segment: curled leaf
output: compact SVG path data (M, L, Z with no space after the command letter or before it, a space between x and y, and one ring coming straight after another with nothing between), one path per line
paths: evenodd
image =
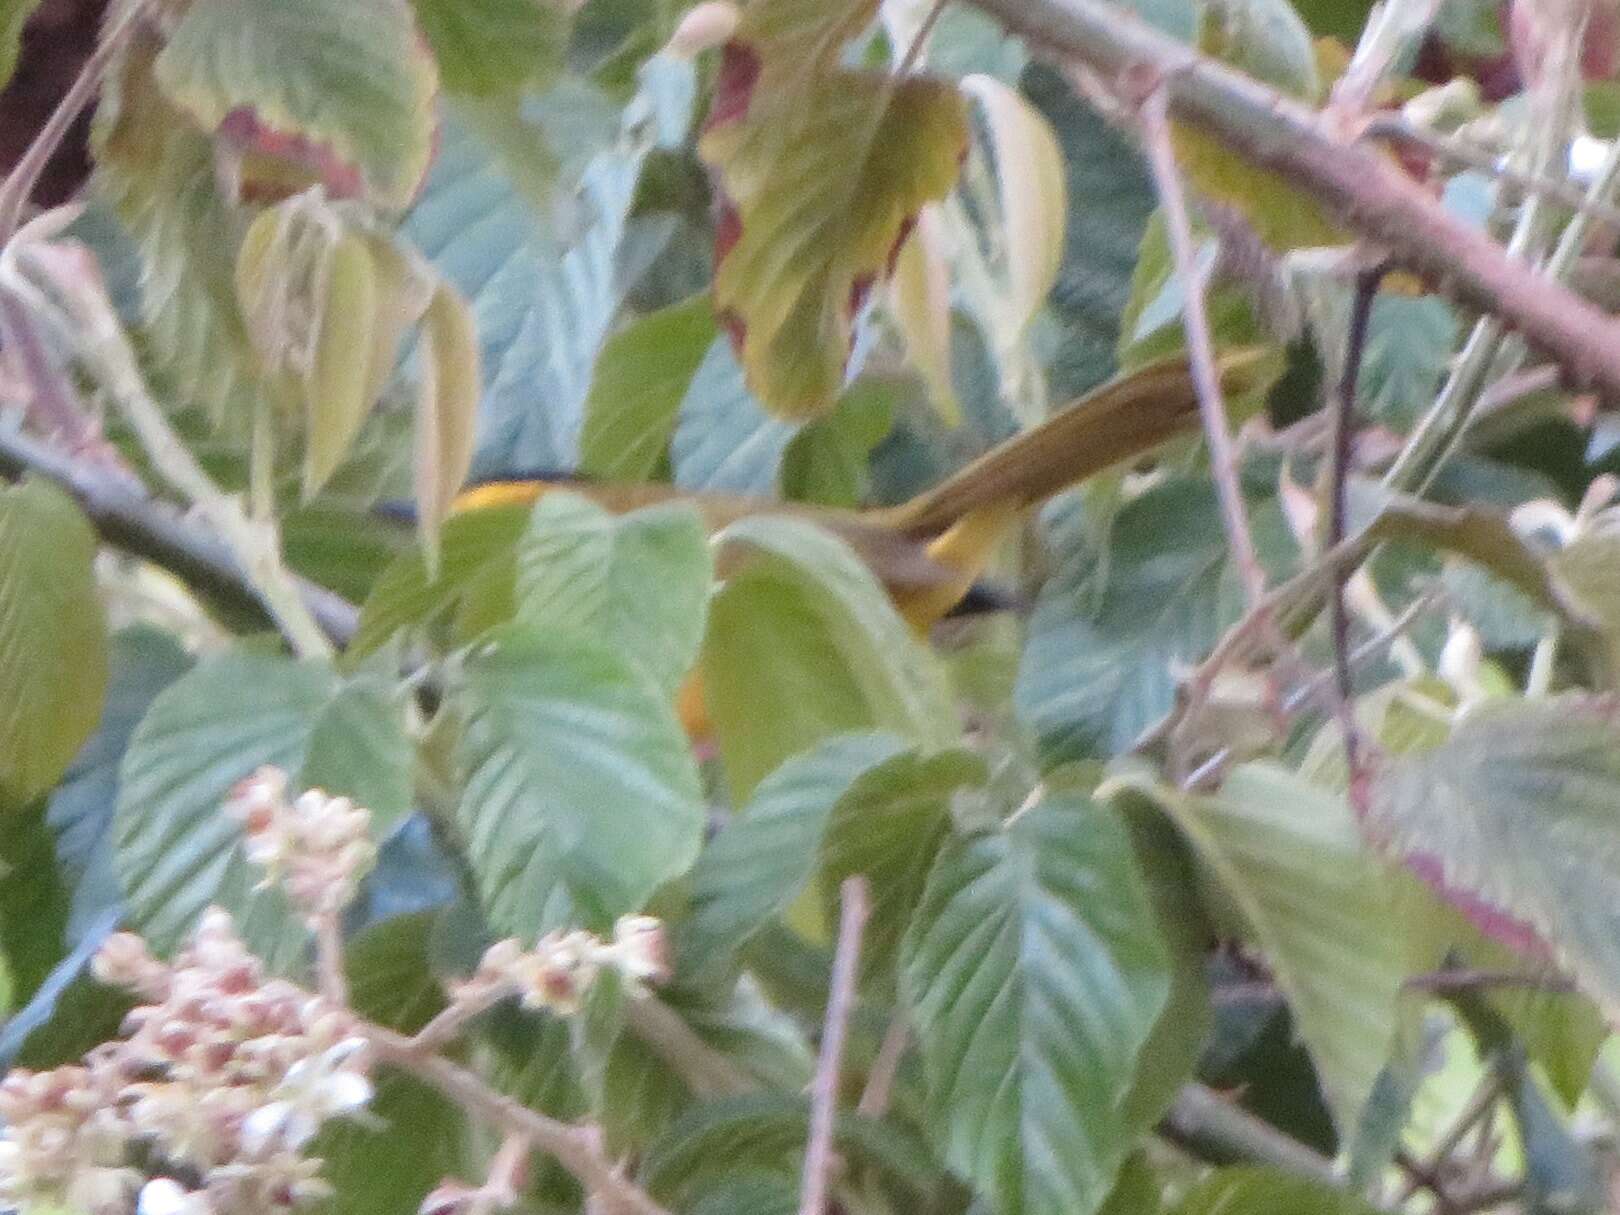
M961 419L961 406L955 395L951 364L951 316L949 270L946 257L944 225L936 205L931 204L920 209L914 229L899 251L889 295L890 310L905 342L907 354L928 388L930 399L944 421L955 426Z
M477 405L480 392L480 358L475 323L465 299L451 287L440 284L425 313L415 441L415 488L419 529L430 564L436 561L439 530L449 511L451 500L466 478L472 459Z
M303 486L306 501L320 489L346 456L373 402L367 391L371 385L378 289L375 262L364 238L344 233L328 252L320 319L315 336L314 357L304 381L307 426Z
M1054 283L1063 258L1068 201L1063 157L1054 132L1044 116L1014 89L989 75L973 74L962 81L963 90L978 103L984 117L995 162L1008 273L1011 290L1008 303L1017 328L1025 327L1043 304Z

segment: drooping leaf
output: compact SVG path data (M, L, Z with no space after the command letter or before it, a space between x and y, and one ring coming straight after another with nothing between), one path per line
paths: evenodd
M567 923L609 924L618 916L639 908L658 885L685 872L696 856L705 815L697 769L668 699L648 678L605 644L533 624L503 627L468 660L455 698L467 721L461 751L466 782L458 813L484 905L497 931L527 936Z
M291 0L268 7L245 0L219 0L187 8L169 35L154 68L161 88L206 132L218 130L245 150L285 159L312 171L333 195L362 193L386 207L403 208L411 199L427 170L434 128L433 98L438 82L433 60L420 44L408 0L357 0L340 8L319 0Z
M1249 763L1230 772L1218 795L1190 800L1167 794L1159 798L1247 919L1294 1015L1296 1027L1311 1055L1340 1128L1353 1128L1394 1045L1399 1019L1398 1001L1408 974L1421 967L1402 920L1396 877L1364 845L1347 802L1280 768Z
M1015 90L989 76L976 74L963 79L962 88L977 102L984 115L994 159L1001 211L1001 227L1011 292L1008 304L1017 330L1027 325L1044 303L1058 273L1063 259L1068 202L1062 151L1047 119Z
M868 568L837 538L805 521L783 517L754 517L732 525L717 537L723 571L731 560L740 563L713 599L702 663L708 705L735 799L745 801L759 781L787 758L838 732L882 728L926 745L947 746L954 740L955 717L939 665L907 627Z
M1614 845L1620 759L1613 705L1599 698L1574 695L1536 701L1488 701L1463 718L1448 741L1429 752L1379 765L1371 784L1368 826L1377 838L1491 936L1522 951L1550 951L1611 1015L1620 1005L1620 955L1614 923L1620 864Z
M424 337L416 418L414 483L417 521L431 563L437 560L439 533L455 495L466 479L474 456L474 431L480 395L480 356L475 321L465 300L452 288L441 284L429 305L424 320Z
M1168 961L1123 828L1107 809L1075 794L1050 793L999 830L952 840L941 852L904 945L903 978L928 1077L928 1115L946 1162L1004 1209L1035 1215L1083 1215L1101 1208L1140 1129L1126 1125L1122 1109L1143 1046L1169 992Z
M649 479L668 447L680 406L716 337L717 328L708 296L701 296L642 317L606 341L598 357L586 403L580 446L581 470L606 479L637 481Z
M550 631L572 630L612 646L647 673L667 696L673 696L696 660L703 637L713 565L703 522L695 510L677 504L647 508L619 518L579 495L552 492L537 504L518 547L515 592L518 618Z
M562 66L568 38L568 11L564 6L537 0L412 0L416 18L434 53L445 90L476 95L511 94L525 87L544 86Z
M889 294L889 307L905 341L908 358L924 380L931 400L943 420L952 425L961 420L961 406L956 396L952 374L951 351L951 305L949 267L945 246L944 221L937 204L927 204L919 210L914 228L899 250Z
M0 807L20 807L52 789L100 717L108 676L106 627L92 569L97 538L71 497L44 480L28 479L17 485L0 489Z
M716 97L699 151L718 176L726 198L717 241L715 306L732 330L750 387L775 416L801 420L829 409L842 385L853 338L853 319L872 284L886 276L917 209L950 191L967 138L964 103L951 85L913 75L903 79L836 66L839 49L872 15L869 0L839 0L807 22L798 5L772 0L747 8L724 53Z

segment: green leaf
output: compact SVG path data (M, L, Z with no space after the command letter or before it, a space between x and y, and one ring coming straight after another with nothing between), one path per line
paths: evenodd
M29 18L40 4L40 0L5 0L0 5L0 89L9 82L16 67L22 33Z
M713 599L702 663L708 705L736 803L744 802L758 782L787 758L838 732L884 728L924 745L947 746L956 738L955 714L939 664L907 627L866 565L841 540L805 521L784 517L751 517L732 525L717 537L722 570L733 560L742 563Z
M1083 519L1065 530L1078 543L1037 597L1015 692L1016 705L1056 757L1081 758L1119 754L1173 706L1177 670L1195 666L1241 613L1241 594L1209 482L1174 478L1130 501L1117 513L1104 549L1086 536Z
M336 187L355 176L364 192L386 207L403 208L411 199L428 168L435 122L432 101L438 82L433 62L420 43L407 0L357 0L339 7L322 0L287 0L268 7L245 0L213 0L188 7L170 34L155 66L160 87L206 131L213 132L231 117L245 116L255 127L249 147L315 160L333 193L351 192Z
M248 341L235 285L236 254L245 226L245 212L228 204L217 188L213 142L164 94L152 76L160 47L155 31L138 30L126 51L110 68L95 115L92 144L95 157L95 184L127 227L139 253L140 336L158 395L178 406L205 407L215 421L231 420L239 436L262 403L259 362Z
M1612 1017L1620 1004L1620 869L1613 846L1620 798L1620 743L1612 702L1574 694L1540 701L1490 701L1464 716L1446 742L1429 752L1380 765L1371 785L1368 829L1491 937L1522 950L1544 944Z
M434 53L445 90L477 95L506 94L549 82L562 66L568 38L568 9L540 0L413 0L416 18Z
M1111 812L1078 795L1050 793L999 830L950 841L936 863L904 947L903 978L928 1077L928 1113L946 1161L1003 1209L1033 1215L1087 1215L1101 1207L1141 1128L1127 1125L1122 1113L1141 1051L1169 993L1168 961L1124 828Z
M354 678L325 705L314 722L303 764L295 779L300 788L319 788L332 795L348 797L372 812L374 833L379 835L411 810L413 750L404 728L405 709L392 679L373 674Z
M642 68L640 89L614 123L590 124L577 191L585 222L562 243L548 236L554 206L526 185L538 151L566 137L565 124L608 104L599 94L558 88L555 106L531 118L528 106L516 129L493 135L463 115L448 117L432 171L402 230L473 305L481 345L482 393L475 470L490 476L515 469L566 468L577 466L587 397L594 367L623 299L615 267L643 163L652 148L679 140L688 121L694 85L691 65L656 56Z
M1342 1133L1354 1127L1394 1046L1400 1019L1399 999L1407 976L1423 966L1402 914L1397 878L1365 847L1347 802L1274 765L1249 763L1230 772L1218 795L1194 799L1164 793L1158 797L1247 919L1288 1002Z
M400 554L380 576L362 607L358 629L347 653L350 658L362 658L377 651L406 630L434 624L469 597L489 594L492 588L503 589L510 600L514 576L516 547L531 514L528 505L511 505L473 511L452 517L442 530L438 567L430 572L425 554L417 547Z
M735 1172L777 1173L797 1177L809 1124L809 1101L796 1094L768 1093L712 1101L693 1110L648 1151L642 1166L642 1183L650 1194L684 1209L716 1182ZM933 1188L936 1172L925 1148L890 1125L854 1115L843 1115L835 1122L834 1145L851 1170L873 1169L902 1184L915 1204Z
M697 971L737 950L760 926L790 908L816 877L825 896L832 900L843 878L860 872L869 878L874 898L861 956L864 974L886 973L916 903L948 819L951 796L961 787L984 780L983 763L958 748L927 755L886 734L836 736L789 760L758 784L742 815L719 834L702 855L692 875L692 912L681 937L680 964Z
M1247 1215L1373 1215L1374 1209L1353 1195L1318 1182L1263 1168L1227 1168L1215 1172L1199 1184L1174 1208L1173 1215L1223 1215L1227 1213Z
M8 815L4 834L0 836L0 938L9 1002L24 1003L31 998L65 954L71 892L59 863L42 804L36 803L26 809Z
M716 105L698 148L719 177L725 194L714 287L717 312L735 322L748 384L774 416L798 421L830 410L842 386L852 342L854 312L870 283L885 277L907 225L924 203L942 198L954 185L967 136L965 102L950 83L914 76L897 81L887 74L837 67L839 45L860 30L871 14L865 0L828 5L809 22L795 3L769 0L746 8L721 65Z
M711 345L680 406L670 452L675 482L684 488L772 496L778 491L778 475L787 448L800 427L767 414L748 388L728 337L721 336Z
M241 650L206 659L159 694L131 739L121 764L114 826L115 866L128 900L130 924L162 950L174 949L207 906L218 903L232 913L250 946L281 970L299 965L308 934L277 889L253 889L265 874L242 855L239 826L220 811L233 785L266 764L282 768L295 783L313 757L326 779L340 778L359 805L386 804L400 795L399 775L364 758L386 731L364 701L344 703L346 686L328 666ZM384 755L398 750L384 744Z
M308 501L330 478L349 453L374 403L372 357L379 340L375 331L380 299L380 275L367 240L346 232L335 241L325 265L325 281L313 361L305 381L306 437L303 494ZM394 351L389 349L387 358L391 371ZM268 212L256 223L264 222L274 214Z
M1107 380L1115 370L1114 352L1145 225L1158 203L1153 184L1133 143L1075 93L1063 76L1051 66L1035 62L1026 69L1020 82L1024 92L1053 127L1063 152L1069 205L1063 258L1049 304L1063 335L1050 367L1052 397L1058 400L1076 397ZM1166 1L1181 8L1187 36L1192 28L1190 4Z
M468 1175L475 1166L465 1112L435 1089L402 1073L380 1068L375 1095L366 1110L366 1120L340 1119L329 1122L309 1147L310 1153L323 1161L321 1176L333 1185L337 1196L325 1209L358 1215L392 1215L417 1209L428 1193L444 1178Z
M682 401L716 337L717 327L709 298L704 295L641 317L607 340L598 356L586 402L580 446L581 470L609 480L642 481L649 479L665 454Z
M791 499L854 508L870 500L868 462L872 452L891 431L895 410L893 386L879 382L858 383L843 394L833 412L804 426L787 447L781 472L783 493Z
M739 947L755 930L793 904L815 873L818 852L833 808L865 774L906 752L902 740L883 734L849 734L830 738L804 753L793 756L757 784L741 815L720 832L702 853L692 875L692 914L683 926L678 959L683 970L699 971Z
M1010 294L1007 302L1016 332L1029 324L1044 303L1059 270L1065 247L1065 220L1068 207L1063 154L1048 120L1016 91L987 75L975 74L962 80L962 89L976 100L983 114L994 160Z
M130 741L121 766L119 796L114 825L117 871L128 898L130 923L160 950L175 949L207 906L218 903L234 914L248 944L274 965L285 967L299 958L307 936L278 889L253 890L263 873L242 855L239 826L220 811L233 785L266 764L294 774L303 766L319 714L338 691L338 680L326 666L242 651L204 661L160 693Z
M424 316L415 430L415 484L417 521L431 564L437 560L440 532L455 495L467 478L474 454L474 434L480 394L480 354L476 325L470 309L460 293L442 283L435 292Z
M466 719L461 755L467 778L459 813L482 899L496 931L530 937L560 925L557 918L603 926L640 907L660 884L685 872L698 854L705 807L695 763L667 698L625 659L605 645L531 625L503 627L468 660L455 700Z
M50 790L98 723L108 677L106 629L92 566L96 548L95 534L71 498L46 481L30 478L18 485L0 489L0 806L21 806Z
M673 697L695 662L702 642L713 566L704 523L694 508L680 504L651 507L618 518L580 495L556 491L540 499L518 547L516 582L517 618L548 630L572 630L613 647L642 669L667 696Z
M45 816L56 838L56 852L65 881L72 892L72 910L68 926L68 936L77 941L98 916L123 902L115 873L112 830L119 785L119 767L132 734L158 694L192 667L192 660L175 637L146 625L136 625L113 634L109 652L110 680L99 726L71 763L49 802Z
M1140 1150L1128 1157L1121 1169L1114 1190L1098 1215L1158 1215L1162 1208L1162 1189L1159 1179Z

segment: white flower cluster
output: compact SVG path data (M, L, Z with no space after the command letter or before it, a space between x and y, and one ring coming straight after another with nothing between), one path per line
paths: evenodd
M343 797L332 797L314 788L288 802L286 774L273 767L264 767L235 786L225 804L225 812L242 824L247 858L267 871L262 885L277 884L310 923L340 911L352 900L359 882L376 861L376 850L369 833L370 813Z
M127 933L110 937L94 962L95 973L104 982L130 988L149 1001L129 1014L120 1039L97 1046L80 1064L38 1073L16 1070L0 1083L0 1206L58 1206L94 1215L274 1215L328 1195L316 1160L303 1152L325 1120L361 1110L371 1098L367 1052L350 1013L291 983L266 976L262 963L245 948L225 911L209 909L189 945L169 966L152 957L141 940Z
M667 978L668 966L662 925L656 918L632 914L617 921L611 943L582 930L544 935L532 949L525 950L515 938L500 941L487 950L474 974L455 989L453 999L481 1004L516 993L525 1006L566 1015L579 1009L592 982L603 967L617 970L633 987Z

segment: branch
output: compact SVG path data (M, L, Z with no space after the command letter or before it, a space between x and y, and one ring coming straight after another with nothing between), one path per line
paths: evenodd
M461 1107L512 1136L517 1136L551 1155L580 1182L590 1196L598 1196L631 1215L670 1215L667 1211L620 1172L602 1152L599 1133L593 1126L569 1124L549 1117L489 1087L479 1075L439 1055L421 1056L410 1038L381 1026L366 1024L361 1031L379 1058L429 1083Z
M1184 1085L1158 1129L1161 1136L1199 1159L1218 1164L1258 1162L1340 1189L1345 1185L1331 1161L1199 1084Z
M843 1048L856 993L861 937L869 911L868 885L864 876L856 875L846 879L841 886L841 915L835 950L831 986L813 1088L810 1129L804 1165L799 1215L823 1215L827 1208L827 1189L832 1160L832 1143Z
M1265 595L1265 576L1258 558L1239 481L1238 456L1232 440L1218 372L1206 298L1207 274L1199 268L1181 175L1176 162L1167 112L1167 93L1161 81L1144 100L1139 111L1140 124L1160 203L1165 215L1176 272L1184 293L1183 322L1195 388L1225 532L1244 588L1248 610L1256 610Z
M1213 136L1236 155L1275 174L1308 193L1352 231L1389 251L1393 260L1465 304L1503 318L1564 366L1576 385L1597 384L1610 396L1620 400L1620 324L1567 288L1513 258L1493 240L1449 215L1440 203L1384 156L1333 137L1318 113L1164 35L1131 14L1100 0L969 0L1037 47L1115 78L1135 69L1164 80L1172 116Z
M0 426L0 477L15 479L27 474L39 475L59 485L77 500L103 541L164 567L203 595L226 609L250 614L273 624L274 619L256 587L244 574L226 545L129 481L75 460L49 444ZM358 625L358 609L341 597L310 581L295 579L308 611L335 645L343 646L353 635Z
M100 86L104 73L144 17L146 5L142 0L134 0L112 26L103 33L99 44L37 135L0 186L0 247L5 246L17 231L25 206L46 166L79 115L89 104Z

